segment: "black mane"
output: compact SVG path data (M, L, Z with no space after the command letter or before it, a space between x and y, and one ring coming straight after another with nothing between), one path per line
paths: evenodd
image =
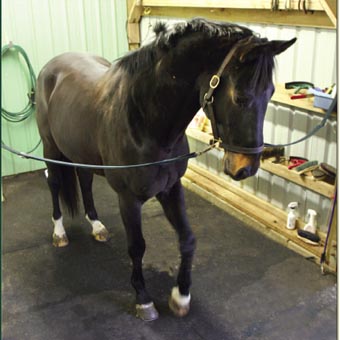
M241 39L254 34L250 29L235 24L223 22L208 21L202 18L195 18L190 21L178 23L171 28L167 28L166 24L161 22L156 24L153 31L156 33L156 41L158 46L164 48L170 48L175 47L179 40L188 36L194 33L202 33L203 38L211 38L226 37L233 41Z
M257 45L269 40L257 36L253 31L245 27L230 23L210 21L200 18L196 18L189 21L178 23L169 27L165 22L157 22L154 27L155 39L150 43L138 49L127 54L118 61L118 66L128 72L131 77L135 77L153 69L162 54L175 48L183 38L191 38L195 33L197 38L192 38L193 41L188 41L188 46L191 48L194 40L207 41L214 38L216 42L215 46L219 46L219 39L223 37L224 45L226 41L228 47L222 48L218 53L217 48L211 52L215 56L219 53L221 54L220 59L224 58L230 47L240 40L252 36ZM252 64L246 68L249 75L249 83L251 83L257 94L264 90L271 79L274 66L274 60L270 54L260 54ZM235 74L234 83L236 84L239 75ZM217 69L220 66L217 64L212 66ZM237 90L233 92L237 97ZM245 46L245 51L250 47ZM201 33L198 37L196 33Z
M118 66L122 68L132 75L136 72L144 70L154 66L157 59L157 49L165 51L175 47L181 39L188 37L194 33L202 33L202 39L225 37L232 43L248 36L254 35L253 31L245 27L230 23L209 21L201 18L196 18L189 21L178 23L170 27L165 22L157 22L154 27L155 39L149 44L144 46L137 50L131 52L121 58L118 62Z

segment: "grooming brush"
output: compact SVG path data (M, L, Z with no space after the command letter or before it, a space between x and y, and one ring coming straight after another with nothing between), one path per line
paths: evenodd
M316 161L309 161L302 164L296 167L295 169L299 175L301 175L309 171L316 169L318 166L318 161L314 160Z

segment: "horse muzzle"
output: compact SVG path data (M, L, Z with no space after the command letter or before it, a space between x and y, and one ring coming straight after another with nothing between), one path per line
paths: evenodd
M235 153L230 151L226 151L224 157L223 164L224 162L224 173L230 176L234 180L239 181L249 177L255 175L258 170L260 163L260 157L261 153L255 154L245 154Z

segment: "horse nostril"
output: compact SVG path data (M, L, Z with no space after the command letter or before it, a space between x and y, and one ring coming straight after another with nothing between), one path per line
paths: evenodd
M250 176L250 171L249 167L245 167L238 170L238 171L234 177L235 180L241 180L246 178Z

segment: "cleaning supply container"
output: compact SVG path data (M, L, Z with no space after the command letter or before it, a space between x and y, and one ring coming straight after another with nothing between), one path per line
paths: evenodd
M296 225L297 216L296 211L296 207L297 209L298 203L296 202L290 202L288 205L289 212L288 212L286 228L291 230L295 229Z
M315 210L311 209L308 209L307 212L307 217L308 221L306 225L304 226L304 230L309 232L313 234L317 233L316 232L316 218L317 214Z

